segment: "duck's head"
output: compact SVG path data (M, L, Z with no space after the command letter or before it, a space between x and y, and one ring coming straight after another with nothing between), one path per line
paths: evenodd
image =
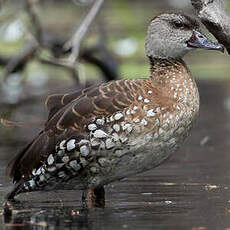
M146 41L146 56L153 58L181 58L189 51L198 48L212 50L218 50L224 52L224 47L221 45L208 39L208 38L199 31L199 23L193 18L182 13L162 13L153 19L150 24L148 28L147 36Z

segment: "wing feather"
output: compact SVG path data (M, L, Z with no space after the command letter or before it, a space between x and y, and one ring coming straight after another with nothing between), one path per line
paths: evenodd
M138 90L137 80L119 80L102 84L68 94L60 94L49 96L46 101L46 105L49 111L49 115L43 131L28 145L17 155L12 159L8 166L8 172L10 176L14 178L15 181L19 181L23 177L29 176L33 169L39 167L49 154L55 152L55 147L61 140L70 138L74 135L76 139L88 135L85 127L90 121L96 117L105 117L113 114L114 112L122 110L130 105L135 100L136 94L135 90Z

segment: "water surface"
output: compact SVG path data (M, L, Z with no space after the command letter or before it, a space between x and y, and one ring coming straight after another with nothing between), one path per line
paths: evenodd
M14 206L12 219L5 219L0 211L0 229L34 229L38 230L51 229L128 229L184 229L198 230L213 229L230 229L230 122L230 82L200 82L199 86L201 95L201 112L199 121L192 133L181 149L166 162L157 168L142 174L131 177L106 187L106 203L105 208L99 208L87 209L82 207L81 200L81 192L75 191L35 192L18 196L21 203ZM11 184L4 176L6 161L2 160L0 164L0 202L3 203L3 196L10 190ZM11 155L15 149L9 146L8 150L1 148L2 153L8 151Z

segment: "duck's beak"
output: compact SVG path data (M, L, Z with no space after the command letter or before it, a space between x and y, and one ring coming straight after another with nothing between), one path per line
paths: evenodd
M214 42L210 40L204 35L198 31L194 29L192 37L187 42L188 47L194 48L198 48L210 50L218 50L224 53L224 46L221 45L221 44Z

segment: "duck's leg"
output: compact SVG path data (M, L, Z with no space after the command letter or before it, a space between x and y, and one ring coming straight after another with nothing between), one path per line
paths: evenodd
M102 187L96 188L95 189L89 188L88 189L83 191L82 196L82 200L83 206L90 208L97 207L103 208L105 205L105 193L103 185Z
M10 223L12 219L13 207L9 201L5 201L3 205L3 215L4 223Z

